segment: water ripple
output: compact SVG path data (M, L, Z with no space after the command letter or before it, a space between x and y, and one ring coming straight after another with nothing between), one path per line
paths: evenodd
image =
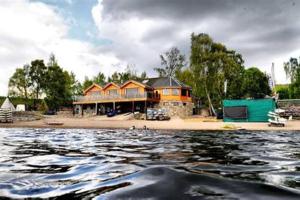
M256 132L238 131L213 132L193 131L116 130L75 129L0 129L0 198L22 198L101 199L252 199L300 199L300 136L299 132L260 131Z

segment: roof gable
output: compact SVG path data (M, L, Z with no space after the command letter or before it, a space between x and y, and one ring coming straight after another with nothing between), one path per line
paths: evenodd
M104 90L108 88L109 86L113 85L117 87L118 88L120 88L120 86L115 83L111 82L109 83L107 83L102 89Z
M130 80L126 81L122 86L121 84L121 88L122 88L129 84L129 83L133 83L140 86L144 88L151 88L149 86L140 82L132 80Z
M96 87L100 89L101 91L102 89L103 88L99 85L95 83L93 83L93 84L86 89L85 89L83 93L85 94L93 88Z

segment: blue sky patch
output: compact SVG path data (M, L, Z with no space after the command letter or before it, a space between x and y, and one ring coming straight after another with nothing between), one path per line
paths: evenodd
M112 41L108 39L100 38L98 30L93 20L91 11L93 7L97 4L97 0L88 0L84 1L80 0L30 0L36 2L41 2L54 7L57 12L65 18L66 22L69 26L69 30L68 35L70 38L88 42L92 43L95 45L107 45L112 43Z

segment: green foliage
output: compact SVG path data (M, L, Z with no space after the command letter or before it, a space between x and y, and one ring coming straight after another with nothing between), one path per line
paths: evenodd
M69 83L68 83L70 87L70 92L71 90L72 97L76 96L84 94L83 93L83 88L81 83L77 80L76 81L76 77L74 73L72 72L68 75L70 76L67 76Z
M38 105L38 109L36 109L42 113L46 113L45 112L49 110L47 109L49 109L45 100L41 100L41 101Z
M186 68L182 70L176 72L176 78L180 81L188 85L192 86L194 82L193 80L193 76L192 71L188 68Z
M276 91L279 95L279 99L289 99L290 97L289 92L290 94L289 89L288 87L282 87L276 90Z
M288 78L290 78L291 83L289 86L289 97L292 98L300 98L300 57L298 62L297 58L290 58L290 59L288 62L284 63L284 69Z
M253 67L246 70L245 69L243 81L241 88L241 89L244 93L245 97L252 98L263 98L267 95L269 95L271 94L271 90L268 83L268 79L267 75L261 72L258 68Z
M51 110L58 110L60 106L65 105L72 101L71 80L71 78L68 72L63 70L58 64L56 60L54 55L51 55L49 60L47 72L46 77L47 83L45 87L46 99L45 99L47 104Z
M289 61L284 63L284 69L286 73L287 78L290 78L292 84L294 82L299 74L298 71L300 67L300 57L299 59L299 63L297 59L298 58L290 58L290 60Z
M279 94L279 99L289 99L290 97L289 84L277 84L274 89L275 92Z
M82 85L83 90L85 90L93 84L93 80L89 79L86 75Z
M30 85L32 88L34 95L36 99L39 99L39 95L40 95L42 91L45 86L46 82L46 74L47 68L45 65L43 60L34 60L33 62L32 60L29 70L29 75Z
M159 68L154 68L154 70L158 73L159 77L175 77L176 73L178 73L186 64L184 55L180 53L179 49L176 47L172 47L170 50L161 55L160 54L161 63L161 67Z
M15 96L13 97L20 96L18 97L28 98L29 96L29 90L30 84L29 79L29 71L30 67L29 65L25 65L21 68L17 68L15 72L9 80L9 85L8 83L9 91L9 96Z
M69 104L72 100L73 96L82 94L82 88L81 83L77 81L74 73L69 73L61 68L58 64L53 54L51 54L47 66L45 65L43 60L33 60L30 65L26 65L22 68L17 68L15 72L9 81L9 95L11 96L24 98L29 100L22 103L31 109L36 107L37 103L40 106L38 98L39 99L42 93L46 95L46 100L51 110L52 109L57 109L61 106ZM29 99L30 96L33 99ZM33 105L30 105L32 101ZM44 104L42 108L45 108Z
M122 84L129 80L132 80L141 81L148 77L147 76L146 72L143 72L139 75L134 68L135 67L129 66L128 65L124 72L115 72L109 77L108 78L108 82L112 82L120 84Z
M143 80L148 77L147 76L146 72L143 72L139 75L134 68L135 67L129 66L128 65L124 72L115 72L110 76L106 78L104 74L101 72L100 72L95 76L91 78L91 79L86 76L83 82L82 86L83 90L87 89L89 87L94 83L96 83L102 86L106 84L108 82L113 82L118 84L122 84L127 81L130 80L135 80L139 81Z
M98 84L101 85L105 85L106 81L106 79L105 75L101 72L100 72L93 78L93 82Z
M214 106L221 106L221 100L225 98L240 98L242 94L240 90L240 86L242 82L242 76L244 68L242 56L234 51L228 50L224 45L220 43L216 43L206 34L202 34L204 33L198 35L192 34L191 39L191 43L190 70L193 77L190 79L192 80L190 84L193 88L193 92L197 97L205 98L214 115ZM225 81L227 83L227 90L225 95L224 86Z
M290 98L295 99L296 99L300 98L300 68L298 68L295 73L295 77L292 83L291 83L289 88Z

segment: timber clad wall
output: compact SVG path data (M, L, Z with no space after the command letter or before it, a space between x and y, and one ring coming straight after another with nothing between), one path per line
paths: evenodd
M96 84L94 84L86 90L85 89L84 94L85 96L90 95L98 94L101 95L102 91L102 87Z
M191 102L192 100L193 99L189 96L189 93L186 94L186 96L183 96L182 93L182 89L180 88L162 88L154 90L157 91L159 95L160 93L161 99L161 100L168 101L182 101ZM174 94L173 90L176 90L174 89L178 90L178 94ZM164 94L163 91L168 91L168 94Z
M73 103L78 112L79 109L81 114L86 113L99 114L98 109L100 108L105 111L107 108L112 109L117 109L116 105L121 107L125 110L131 110L125 108L132 106L132 111L141 110L141 108L145 111L147 107L155 107L164 108L169 112L170 116L187 116L192 114L194 105L192 102L191 92L191 88L172 78L153 78L148 81L139 82L131 80L121 85L113 83L109 83L104 86L101 86L97 84L92 85L84 91L84 96L78 97L76 99Z

